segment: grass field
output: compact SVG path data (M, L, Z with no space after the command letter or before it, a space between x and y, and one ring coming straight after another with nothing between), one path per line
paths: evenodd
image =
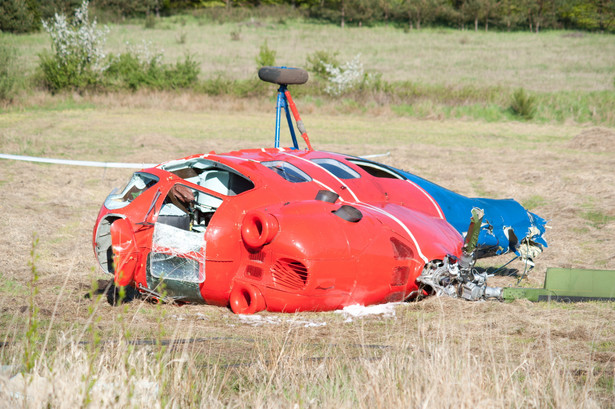
M97 271L91 247L91 235L98 208L110 190L127 182L130 171L32 164L0 161L0 247L4 256L0 261L1 360L0 393L4 402L31 407L115 406L194 407L375 407L380 406L481 407L611 407L615 402L615 306L611 303L576 304L472 303L437 298L392 307L388 314L349 319L340 313L260 314L252 321L219 307L155 305L137 300L123 307L111 307L92 290L92 283L107 278ZM407 169L469 196L514 197L550 221L549 246L524 286L541 286L546 267L615 268L615 221L612 171L615 167L614 130L575 125L412 120L385 110L363 114L331 114L329 108L298 102L316 148L358 154L392 152L383 162ZM273 120L271 109L261 103L184 94L144 93L76 98L39 96L32 108L4 113L0 118L0 152L105 161L156 162L197 152L222 151L271 144ZM37 294L30 302L32 265L38 273ZM513 285L514 277L493 277L494 285ZM482 260L482 266L498 266L508 257ZM33 306L38 309L35 332L28 323ZM31 255L33 233L39 241ZM32 371L23 371L30 355Z
M390 26L340 28L336 26L297 19L257 19L223 24L188 15L161 19L153 29L145 29L143 21L133 20L109 26L106 52L118 55L146 42L151 53L161 53L166 64L172 64L189 56L200 64L200 83L193 85L193 92L235 96L262 95L250 80L255 78L257 57L261 45L265 44L276 53L276 64L309 67L306 59L317 51L336 56L341 64L359 55L365 71L373 78L361 89L347 92L334 110L355 113L386 107L401 116L423 119L464 119L497 122L515 120L519 118L511 109L514 92L523 87L534 100L533 122L586 123L614 127L615 122L615 42L612 35L555 31L537 34L524 32L480 32L443 29L404 30ZM0 34L0 43L16 46L20 79L16 82L24 85L12 104L0 103L0 109L11 109L30 106L37 98L39 54L51 46L46 32L20 36ZM314 80L296 92L308 94L316 106L330 105L339 100L324 93L325 82Z
M189 54L201 63L202 76L206 78L220 75L234 79L252 78L256 71L255 59L262 44L267 43L269 47L277 52L276 62L281 65L304 67L307 55L319 50L337 53L340 61L347 61L359 54L366 70L383 74L383 78L389 81L414 81L427 84L477 87L498 86L515 88L522 87L534 91L613 91L615 74L615 42L612 35L558 31L536 34L524 32L479 32L448 29L426 29L407 32L391 26L371 27L347 27L343 29L333 25L307 22L300 20L279 21L259 20L220 24L188 16L178 16L164 19L154 29L145 29L143 23L137 21L120 25L111 25L106 48L111 52L118 53L126 50L126 43L139 44L145 41L151 43L151 50L164 53L165 61L172 62ZM17 45L25 72L32 72L38 64L37 56L42 50L51 48L46 32L24 36L1 35L0 39Z
M107 193L129 180L130 170L71 167L0 160L0 339L0 407L208 407L371 408L377 407L560 408L611 408L615 406L615 304L606 302L586 304L470 302L440 298L389 306L384 313L358 318L339 313L259 314L252 318L233 315L229 309L202 305L173 306L137 301L118 307L109 306L96 287L109 278L98 271L91 244L93 224ZM615 43L612 36L558 32L540 33L481 33L440 30L404 31L390 27L342 29L300 21L216 24L190 16L168 18L146 31L141 22L111 26L108 44L115 53L127 42L146 40L165 51L165 60L173 61L188 52L200 60L203 78L220 74L241 80L254 75L257 47L265 41L278 52L279 64L302 65L307 54L317 50L339 51L341 61L360 53L366 67L396 81L415 80L431 86L524 87L551 99L568 98L590 114L521 121L499 111L478 121L462 105L456 115L433 115L428 101L417 105L367 104L310 97L295 98L315 148L359 155L391 152L378 160L410 171L465 195L516 199L532 211L549 220L548 249L536 260L538 264L521 286L541 287L547 267L615 269L615 128L615 112L606 105L585 102L589 95L612 93L615 70ZM271 146L273 137L273 98L210 97L196 92L152 92L54 95L32 89L0 112L0 153L102 161L156 163L194 153ZM45 34L14 36L0 34L0 41L17 44L24 73L32 73L37 63L36 54L49 45ZM490 285L515 285L514 276L491 277ZM503 265L509 256L479 260L482 267ZM239 32L239 41L232 40L231 32ZM508 267L523 270L520 261Z

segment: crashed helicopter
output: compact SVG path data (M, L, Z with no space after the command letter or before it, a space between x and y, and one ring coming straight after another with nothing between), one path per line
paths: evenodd
M204 303L231 308L234 313L249 314L264 310L282 312L335 310L354 304L366 305L414 299L436 293L472 300L503 297L503 289L486 286L487 275L473 268L476 258L513 252L529 261L546 247L544 219L530 212L515 201L465 197L405 171L357 156L314 150L287 86L307 82L308 72L298 68L264 67L259 72L260 79L279 85L276 110L275 147L221 153L196 154L135 172L122 190L110 193L100 210L93 233L94 253L103 271L114 276L115 286L129 286L154 298L184 303ZM292 147L280 147L280 124L283 108L292 140ZM307 147L300 149L290 113Z

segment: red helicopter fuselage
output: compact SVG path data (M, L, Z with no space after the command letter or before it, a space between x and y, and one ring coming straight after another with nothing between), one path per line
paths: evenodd
M261 310L290 312L336 310L352 304L366 305L407 299L419 295L416 279L430 260L441 260L448 255L460 257L464 238L445 220L437 202L421 188L382 165L356 157L319 151L276 148L238 151L222 154L194 155L135 173L123 192L108 197L99 214L94 233L94 250L103 270L114 275L116 285L131 285L144 292L185 302L198 302L231 307L235 313L253 313Z

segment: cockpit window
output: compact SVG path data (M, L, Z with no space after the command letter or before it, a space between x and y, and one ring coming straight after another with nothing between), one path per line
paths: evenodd
M401 179L405 179L404 177L393 170L383 165L372 162L365 161L357 159L350 159L349 157L348 161L358 166L363 170L371 175L375 177L382 178Z
M127 205L140 195L159 181L158 177L144 172L135 172L132 176L129 182L119 194L111 193L107 198L104 205L109 209L118 209Z
M301 170L288 162L282 161L267 161L265 162L261 162L261 164L272 170L285 179L290 182L295 183L307 182L312 180L311 177Z
M254 188L253 182L230 167L218 162L199 157L185 160L174 161L161 165L161 168L168 171L185 180L226 196L234 196Z
M360 178L360 174L346 165L336 160L328 158L318 158L313 160L311 161L319 165L337 177L341 179L351 179Z

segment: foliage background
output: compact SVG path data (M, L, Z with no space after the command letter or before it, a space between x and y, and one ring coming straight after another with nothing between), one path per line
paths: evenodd
M342 25L371 25L383 23L390 23L410 29L419 29L426 26L452 27L466 29L528 30L538 32L544 29L569 29L612 32L615 28L615 3L611 0L94 0L90 3L103 20L120 21L133 17L169 15L189 11L201 11L219 15L224 14L223 10L240 9L248 13L262 7L277 8L291 7L295 12L314 19L333 22ZM57 12L69 14L80 5L78 0L4 0L0 5L0 31L22 33L41 29L40 19L49 19Z

